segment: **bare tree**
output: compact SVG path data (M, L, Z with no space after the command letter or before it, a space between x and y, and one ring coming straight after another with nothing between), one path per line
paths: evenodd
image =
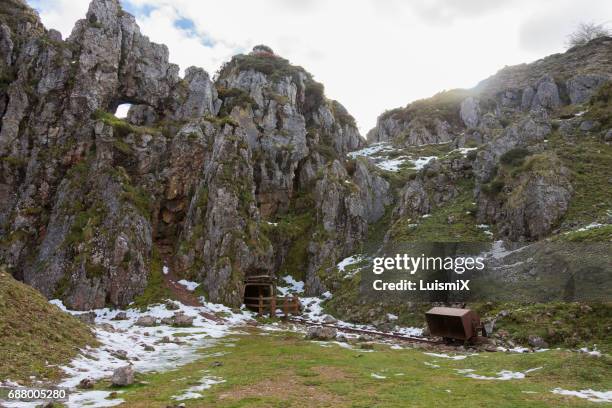
M580 45L583 45L592 40L598 38L606 36L612 36L612 31L605 26L606 23L598 24L591 22L583 23L578 24L578 25L574 32L569 35L566 42L567 47L569 48Z

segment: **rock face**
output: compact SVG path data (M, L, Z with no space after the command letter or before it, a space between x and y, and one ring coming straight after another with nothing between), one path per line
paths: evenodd
M564 219L574 195L572 172L547 142L554 137L572 139L609 134L609 119L584 117L561 118L561 110L584 106L611 80L611 40L602 38L531 64L506 68L472 89L447 91L382 114L368 136L370 142L387 142L397 149L447 150L422 168L394 175L367 158L351 159L346 153L366 147L353 118L339 102L326 99L323 86L302 68L294 66L266 46L258 46L249 54L236 56L223 66L214 83L203 69L190 66L181 79L178 67L168 61L168 49L142 36L133 16L122 10L118 0L93 0L84 19L77 22L69 38L63 41L59 32L44 29L37 16L22 0L7 0L0 11L0 262L17 278L76 309L127 305L162 278L162 266L168 262L175 274L200 282L208 300L238 306L242 300L244 278L252 275L295 276L304 280L307 295L318 295L332 287L338 261L361 251L374 224L390 222L395 231L410 229L416 219L459 201L465 206L459 215L472 214L479 222L495 225L498 236L515 240L534 240L548 236ZM117 107L125 102L132 105L125 120L113 116ZM443 215L445 225L462 224L456 213Z
M44 28L33 11L20 0L10 1L19 18L11 19L0 13L0 115L0 166L0 258L15 275L50 297L60 297L70 308L85 309L110 305L125 306L142 294L162 261L160 251L173 261L176 272L201 282L210 300L240 305L245 275L288 273L304 276L310 294L326 289L317 275L356 249L367 233L368 224L380 219L388 202L389 183L374 172L370 163L349 161L345 153L365 146L353 119L340 103L326 99L322 87L309 73L274 54L270 47L258 46L251 54L236 56L224 66L215 84L201 68L189 67L181 79L177 66L168 62L168 49L143 37L133 17L122 10L118 0L93 0L85 18L77 22L68 40ZM112 115L119 104L132 104L126 121ZM272 227L276 224L292 228L291 235Z
M571 172L566 162L558 157L558 145L546 144L559 134L568 139L576 139L578 135L595 136L605 141L608 130L600 121L581 116L588 111L597 92L612 80L612 38L600 38L580 47L571 48L568 52L547 57L534 63L505 68L470 90L450 90L382 114L368 136L369 142L387 142L395 148L409 153L426 145L446 143L455 148L464 149L465 157L459 160L451 154L440 157L403 182L392 213L392 234L387 234L387 240L393 240L398 228L405 229L417 226L416 219L446 206L452 206L452 200L460 196L472 196L476 221L482 225L495 225L497 237L517 241L538 240L551 234L563 221L574 195ZM444 217L449 225L456 221L458 215ZM471 192L465 193L469 183Z

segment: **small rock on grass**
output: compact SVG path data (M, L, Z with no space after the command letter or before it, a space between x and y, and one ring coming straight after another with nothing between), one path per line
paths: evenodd
M306 339L317 340L331 340L335 339L338 331L334 328L328 327L312 326L314 327L309 327L306 335Z
M95 380L94 380L90 378L85 378L81 380L77 387L77 388L82 389L91 389L93 388L95 384Z
M96 324L95 323L96 313L94 312L87 312L79 314L75 316L84 323L90 325Z
M530 335L529 337L528 335L528 342L532 347L539 348L544 348L548 347L548 343L545 341L539 336L534 335Z

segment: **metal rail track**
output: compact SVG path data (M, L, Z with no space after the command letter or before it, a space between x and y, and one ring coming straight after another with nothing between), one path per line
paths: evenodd
M315 322L302 318L291 317L284 319L287 321L298 324L302 324L308 326L317 326L334 328L341 331L358 334L365 334L390 338L410 342L437 345L445 344L444 340L434 340L432 339L407 336L400 333L392 332L381 332L372 330L352 328L333 324L328 324L319 322Z

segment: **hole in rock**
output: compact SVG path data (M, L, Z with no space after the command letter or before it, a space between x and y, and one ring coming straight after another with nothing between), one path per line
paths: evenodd
M126 103L118 105L118 106L114 114L117 118L121 118L122 119L126 118L129 110L132 105L133 104Z

